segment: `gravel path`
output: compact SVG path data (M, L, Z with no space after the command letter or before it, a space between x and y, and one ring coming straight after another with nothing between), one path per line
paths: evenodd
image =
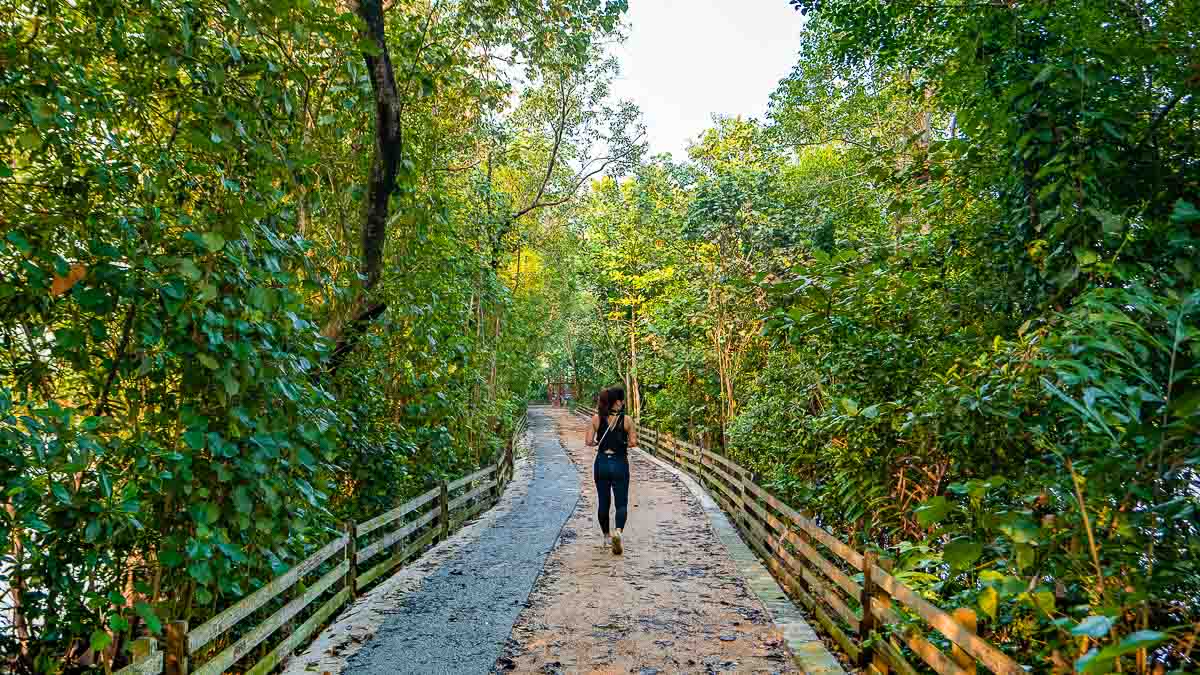
M533 457L533 475L524 499L498 518L474 543L457 551L398 601L377 633L350 658L345 672L387 675L403 673L438 674L487 673L500 656L504 643L568 517L574 510L580 491L578 474L560 444L553 422L560 416L547 408L530 408L530 444Z

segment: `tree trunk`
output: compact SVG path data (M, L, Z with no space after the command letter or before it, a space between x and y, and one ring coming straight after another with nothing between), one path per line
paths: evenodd
M631 410L635 423L640 422L641 406L637 368L636 325L636 310L631 309L630 326L630 364L627 388Z
M322 332L337 343L331 362L331 370L335 370L353 348L369 323L380 316L386 308L386 304L372 297L372 291L381 278L391 197L395 188L402 151L402 134L400 116L400 101L386 40L382 0L358 0L354 7L356 14L364 21L365 27L361 37L375 47L376 54L364 52L363 57L371 78L376 114L374 153L368 183L360 239L361 262L359 271L364 280L362 288L347 312L331 321Z

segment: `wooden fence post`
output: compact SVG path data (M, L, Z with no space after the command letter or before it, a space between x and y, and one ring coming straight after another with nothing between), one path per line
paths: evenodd
M797 527L795 530L798 538L810 547L815 549L813 538L809 535L803 527ZM813 522L813 514L811 510L805 509L799 510L799 515L809 522ZM810 590L810 585L807 579L802 575L798 575L797 582L804 590Z
M952 649L951 657L961 669L969 675L976 675L977 668L975 659L955 644ZM977 617L974 611L968 608L958 608L952 614L955 621L961 625L971 634L977 634Z
M889 671L889 666L887 661L883 655L882 650L876 650L873 660L872 665L875 671L881 675L888 675ZM883 609L890 608L891 604L891 599L884 590L879 589L872 599L873 607L877 606ZM878 561L878 566L886 572L890 574L894 566L894 560L887 558L883 558ZM881 627L876 618L876 631Z
M442 481L440 487L439 504L440 516L439 514L440 536L440 540L444 541L448 538L450 522L449 517L449 508L448 485L448 481Z
M875 629L876 623L872 608L872 604L877 588L872 573L877 564L877 553L873 551L865 551L863 555L863 583L861 587L860 600L862 615L859 625L858 638L863 643L858 665L863 668L867 668L874 659L875 649L867 644L871 637L871 632Z
M507 476L505 482L506 484L512 480L515 472L515 462L513 445L511 442L506 450L506 470Z
M149 637L144 637L134 640L131 646L131 663L139 663L149 658L153 653L157 651L157 643L156 639Z
M164 674L169 675L188 675L188 649L187 642L188 622L184 620L168 622L165 627L166 651L164 655Z
M401 554L404 548L404 540L408 537L399 539L398 539L392 547L392 555L397 556ZM401 516L396 522L397 525L402 525L404 516ZM398 498L396 506L401 506L404 502Z
M741 510L738 516L741 522L737 524L748 536L751 531L750 523L753 517L750 505L751 501L757 505L757 496L754 490L747 488L747 483L757 485L759 484L759 476L753 472L743 472L741 475L741 482L740 486L741 492L740 508Z
M348 569L346 575L346 587L349 591L349 596L351 601L356 598L358 593L357 582L357 526L353 521L349 521L343 526L348 538L346 546L346 559L348 563Z

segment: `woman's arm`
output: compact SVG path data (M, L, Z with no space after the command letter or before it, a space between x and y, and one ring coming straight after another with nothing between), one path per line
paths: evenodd
M598 421L599 419L597 415L593 415L586 433L585 440L585 446L592 447L596 445L595 440L595 436L598 429Z
M632 448L638 447L637 426L629 416L625 418L628 442L627 447Z

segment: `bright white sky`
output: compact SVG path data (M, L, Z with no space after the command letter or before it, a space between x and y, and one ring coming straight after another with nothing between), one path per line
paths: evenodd
M612 50L621 63L621 77L612 85L615 96L633 100L644 113L652 154L671 152L676 160L685 160L687 144L712 124L713 114L761 118L779 81L788 74L796 60L803 18L786 0L630 0L626 20L630 27L628 40Z

